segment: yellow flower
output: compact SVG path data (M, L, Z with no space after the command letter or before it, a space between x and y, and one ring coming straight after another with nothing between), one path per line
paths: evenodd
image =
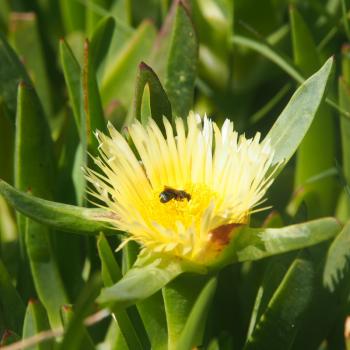
M105 204L109 211L113 212L112 218L107 219L112 226L129 234L129 238L124 241L135 240L148 252L164 253L204 264L208 257L217 254L230 241L230 234L234 226L246 224L250 215L264 200L264 195L271 184L276 167L270 168L274 154L268 140L261 141L259 132L253 139L248 139L234 131L232 121L226 120L220 130L216 124L206 117L202 119L198 114L190 113L187 119L187 125L181 118L175 119L176 137L169 121L164 117L165 137L153 119L144 127L137 121L127 128L134 146L132 149L122 135L110 123L108 126L110 137L100 132L95 132L99 142L100 157L96 158L95 162L102 171L103 175L91 169L86 169L86 176L95 188L91 193Z

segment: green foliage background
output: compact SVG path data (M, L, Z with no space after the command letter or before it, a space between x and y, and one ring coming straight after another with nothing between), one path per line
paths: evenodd
M4 346L46 330L63 326L66 335L33 345L30 349L190 349L198 345L208 349L350 349L344 334L345 320L349 312L350 204L350 6L349 0L182 0L0 0L0 178L14 187L0 180L0 290L0 335ZM149 261L136 260L139 247L131 243L119 253L114 252L120 241L120 234L111 234L95 219L102 210L89 208L86 197L87 184L80 167L91 164L88 154L97 155L97 142L93 133L96 128L105 132L107 119L120 131L136 118L145 124L151 115L160 125L162 117L186 117L190 110L208 115L220 125L226 117L233 120L237 130L250 136L259 131L266 135L299 85L300 93L280 124L269 133L283 157L291 156L314 116L313 122L295 155L284 168L268 194L273 209L252 216L251 227L240 232L226 260L217 262L216 270L206 274L195 266L184 266L165 260L158 266ZM106 306L114 314L88 328L83 325L83 319ZM323 101L319 107L331 66L329 56L334 56L335 62ZM322 72L309 84L302 82L317 71ZM246 247L254 248L242 254Z

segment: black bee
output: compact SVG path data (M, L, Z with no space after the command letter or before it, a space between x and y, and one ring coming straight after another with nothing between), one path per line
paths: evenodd
M160 202L165 203L169 202L170 200L174 199L178 201L183 201L181 200L187 199L188 201L191 199L191 195L186 192L182 190L177 190L173 188L166 186L165 186L163 191L159 194Z

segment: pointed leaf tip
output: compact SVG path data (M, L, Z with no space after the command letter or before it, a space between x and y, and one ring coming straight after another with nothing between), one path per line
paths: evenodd
M281 171L283 167L292 156L298 147L304 137L312 122L326 91L327 83L331 73L334 61L333 57L330 57L322 67L302 84L293 95L289 102L280 115L272 127L267 136L270 141L275 153L272 165L275 165L283 161L284 162L279 171Z

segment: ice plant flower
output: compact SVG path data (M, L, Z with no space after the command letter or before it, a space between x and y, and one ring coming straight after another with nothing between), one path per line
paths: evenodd
M206 116L202 119L198 114L190 113L186 122L179 118L175 120L176 136L169 121L164 117L165 136L152 118L146 127L137 121L127 128L134 146L132 149L123 136L109 123L108 127L110 136L97 131L100 157L95 158L95 162L103 174L90 169L86 169L86 177L94 188L91 193L102 202L113 215L104 219L117 229L128 233L128 237L124 242L135 240L148 252L163 253L201 263L228 244L233 226L247 224L250 215L264 200L264 195L271 184L276 167L271 167L274 154L268 139L260 142L260 133L256 134L254 138L248 139L234 131L233 123L227 119L221 129Z

